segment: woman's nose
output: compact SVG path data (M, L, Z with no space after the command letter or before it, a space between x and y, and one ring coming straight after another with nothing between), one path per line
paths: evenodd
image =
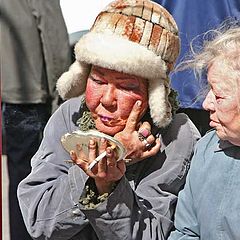
M101 101L102 105L107 106L115 106L116 104L116 90L115 86L111 85L112 84L107 84L105 89L104 90L102 97L100 101Z
M211 91L212 90L210 90L204 100L202 105L205 110L209 111L213 111L214 109L213 94Z

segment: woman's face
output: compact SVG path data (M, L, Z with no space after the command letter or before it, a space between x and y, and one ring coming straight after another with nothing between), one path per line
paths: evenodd
M126 122L134 104L138 100L142 100L142 106L141 113L139 119L143 116L148 107L148 90L147 81L143 78L99 67L93 66L88 78L87 82L86 91L86 102L87 106L91 112L96 125L96 128L100 131L113 136L124 129Z
M216 129L216 132L220 139L227 140L232 143L236 145L240 145L240 88L239 90L240 79L231 79L229 72L230 70L223 61L215 61L210 67L208 71L208 81L210 85L210 90L207 95L203 103L203 107L210 112L210 126Z

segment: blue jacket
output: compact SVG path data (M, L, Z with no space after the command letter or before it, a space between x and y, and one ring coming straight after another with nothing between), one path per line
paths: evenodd
M234 17L240 19L240 0L209 0L205 1L193 0L154 0L166 8L173 16L177 23L179 30L179 35L181 39L181 52L177 63L184 59L182 58L190 52L190 41L197 36L211 29L216 27L225 20L230 17ZM199 92L203 87L207 85L207 81L203 78L201 82L195 79L193 72L187 70L185 71L176 73L171 76L172 86L177 91L179 95L180 107L185 108L201 109L203 99L199 97ZM202 37L198 38L197 45L201 46L202 42Z
M228 142L219 140L215 131L211 131L197 143L195 154L193 158L184 189L180 192L175 217L175 223L176 231L172 232L168 240L199 240L240 240L240 147L232 145Z

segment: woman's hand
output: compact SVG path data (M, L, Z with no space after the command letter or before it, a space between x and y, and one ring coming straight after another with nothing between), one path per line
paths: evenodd
M96 140L92 139L90 140L88 146L89 150L89 154L87 157L82 150L80 145L77 145L77 151L71 151L70 155L74 163L78 165L88 176L94 178L96 186L98 190L99 194L110 193L115 182L121 179L124 174L126 170L125 164L123 160L117 161L116 153L108 144L106 139L102 138L98 147ZM106 156L101 160L91 169L89 169L89 166L96 158L99 155L106 150Z
M126 169L124 160L117 161L117 157L115 151L108 145L108 141L102 137L98 147L96 140L92 139L89 142L88 146L89 152L88 156L85 155L79 144L76 151L71 151L70 155L73 162L79 166L87 175L95 180L95 183L98 190L99 194L110 193L115 182L119 181L125 173ZM131 158L133 162L139 161L157 154L160 148L160 140L155 138L151 133L151 126L148 122L144 122L141 124L138 123L139 116L141 108L141 102L137 101L134 106L130 114L125 127L123 131L116 134L114 137L118 140L124 145L127 150L127 154L126 158ZM95 161L96 157L102 153L106 150L106 156L101 160L91 169L89 169L90 164Z
M114 137L118 140L124 145L127 150L127 154L126 158L130 158L134 162L136 162L152 156L157 154L160 148L160 140L155 138L151 133L151 126L148 122L144 122L141 124L138 123L138 120L141 108L141 102L137 101L134 106L130 114L125 127L123 131L116 134Z

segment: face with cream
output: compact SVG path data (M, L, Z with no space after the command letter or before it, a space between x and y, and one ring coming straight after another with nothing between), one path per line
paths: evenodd
M148 107L148 85L146 79L129 74L124 73L96 66L93 66L88 77L85 95L86 99L86 103L91 113L96 125L96 128L100 131L112 136L124 129L127 120L135 102L138 100L142 101L141 108L141 112L139 116L139 120L143 116L146 111Z

